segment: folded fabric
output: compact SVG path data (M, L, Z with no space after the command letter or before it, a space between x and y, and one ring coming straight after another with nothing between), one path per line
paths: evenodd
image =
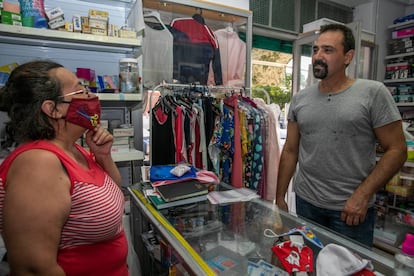
M151 184L154 188L155 187L163 185L166 185L179 182L191 180L196 180L200 182L201 183L206 183L217 184L221 181L219 179L213 172L205 170L199 170L195 172L195 176L191 175L187 176L188 172L181 177L177 177L176 179L166 179L162 180L154 181L151 180Z
M319 253L316 262L316 268L317 276L344 275L342 276L363 275L367 276L370 275L375 275L371 270L374 268L370 260L362 259L361 257L342 246L335 244L327 244Z
M150 169L150 181L152 182L166 180L185 180L194 179L196 176L196 172L194 167L189 165L190 169L182 175L180 176L174 175L171 171L178 165L152 165Z

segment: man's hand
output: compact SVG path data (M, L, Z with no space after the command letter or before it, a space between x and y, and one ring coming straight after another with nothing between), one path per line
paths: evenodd
M342 211L341 216L341 220L345 222L348 225L358 225L364 221L365 219L368 207L368 199L363 195L356 190L347 201Z

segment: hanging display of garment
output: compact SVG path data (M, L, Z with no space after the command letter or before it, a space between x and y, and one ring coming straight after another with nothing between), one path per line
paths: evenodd
M240 39L238 33L234 31L232 27L226 27L228 28L220 29L213 32L218 42L220 54L221 67L222 75L223 85L228 86L237 86L241 87L245 85L245 79L246 53L246 43ZM208 84L214 84L214 76L212 72L209 72Z
M181 83L198 83L203 85L207 84L208 76L210 68L210 63L212 63L212 68L214 76L214 84L219 85L223 84L222 77L220 55L219 46L212 30L206 25L203 17L199 13L190 18L177 18L172 20L171 24L171 31L174 37L173 56L173 78Z
M144 18L145 26L142 46L143 54L143 61L142 78L144 87L151 88L163 82L172 82L173 76L173 36L169 30L160 19L159 13L152 11L144 12ZM149 22L149 19L155 19L155 22Z
M189 96L188 91L181 90L160 97L152 112L157 118L171 118L171 122L165 123L170 125L169 135L166 127L161 127L159 119L155 123L152 134L157 140L159 144L153 140L152 148L154 160L158 162L167 156L171 157L171 152L174 160L170 159L168 164L184 162L192 165L199 169L207 168L216 174L222 182L230 183L233 187L246 187L256 190L261 197L267 200L274 200L276 186L274 174L279 161L280 151L277 141L277 131L278 115L272 108L261 101L243 97L236 92L223 98L216 98L199 94L195 97ZM165 141L175 146L173 150L166 148ZM160 115L160 111L165 111L165 115ZM169 113L170 109L175 112Z

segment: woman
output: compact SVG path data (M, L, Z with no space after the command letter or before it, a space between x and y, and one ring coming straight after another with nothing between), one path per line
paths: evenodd
M121 177L116 165L111 157L112 135L99 126L100 112L99 99L87 91L72 72L61 65L50 61L32 61L17 67L11 74L6 84L0 91L0 110L6 111L10 119L6 126L7 134L17 142L18 146L3 162L0 167L0 230L6 246L10 268L13 275L111 275L128 275L126 260L127 254L127 243L122 223L124 200L120 187ZM78 145L77 140L84 135L89 152Z

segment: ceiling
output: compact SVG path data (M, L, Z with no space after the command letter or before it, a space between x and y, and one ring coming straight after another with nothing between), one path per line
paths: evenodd
M374 1L376 0L328 0L332 2L333 2L350 7L354 7L359 5L369 3ZM392 0L390 1L401 3L407 5L414 5L414 0Z

